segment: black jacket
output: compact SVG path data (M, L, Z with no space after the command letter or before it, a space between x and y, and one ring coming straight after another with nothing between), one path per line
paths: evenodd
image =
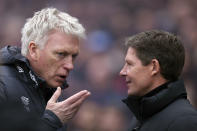
M20 104L24 107L26 111L37 116L42 119L47 126L52 129L56 130L62 126L62 124L59 119L54 113L50 111L45 109L47 102L55 91L55 89L47 88L46 86L46 82L35 74L31 68L31 67L27 59L21 55L20 50L19 48L12 46L7 46L0 50L0 103L5 103L11 101L11 102L15 102Z
M132 128L131 126L132 131L197 131L197 111L191 106L189 102L186 98L187 97L183 81L179 80L178 81L167 83L157 88L141 98L128 97L127 99L123 100L134 114L136 118L132 123Z

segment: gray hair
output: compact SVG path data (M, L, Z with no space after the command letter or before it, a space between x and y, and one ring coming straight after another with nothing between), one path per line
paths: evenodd
M21 34L22 32L22 39L21 37L22 47L21 52L23 56L26 56L28 52L28 47L30 42L33 41L39 46L42 48L43 48L47 40L47 33L52 30L58 30L78 37L79 38L85 38L85 30L83 26L79 23L77 18L73 17L68 14L64 12L62 12L54 8L45 8L40 11L36 12L32 18L28 18L27 21L22 29Z

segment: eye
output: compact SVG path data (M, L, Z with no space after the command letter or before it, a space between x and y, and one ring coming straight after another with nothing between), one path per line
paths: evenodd
M78 55L79 54L73 54L72 57L74 61Z
M132 64L128 63L126 64L129 66Z
M60 52L56 54L60 55L58 56L64 56L64 53Z
M132 65L130 62L126 61L126 63L128 66Z
M63 52L57 52L56 55L61 58L65 58L63 57L67 56L67 53Z

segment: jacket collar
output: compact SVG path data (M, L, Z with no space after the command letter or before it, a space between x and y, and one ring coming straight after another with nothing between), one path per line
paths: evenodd
M138 120L142 123L148 118L160 111L164 108L169 104L180 97L185 98L187 97L186 92L184 86L184 84L182 80L177 80L177 81L166 83L158 87L157 88L146 95L140 98L131 97L131 96L123 100L123 101L129 108L134 114Z

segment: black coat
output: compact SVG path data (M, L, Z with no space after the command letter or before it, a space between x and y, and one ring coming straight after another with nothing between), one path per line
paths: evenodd
M184 86L183 81L179 80L178 81L167 83L157 88L141 98L128 97L127 99L123 100L134 114L136 118L132 121L132 125L131 130L134 131L197 131L197 111L194 109L186 98L186 92Z
M46 82L42 79L37 76L36 75L31 68L31 67L27 59L21 55L20 50L19 48L12 46L7 46L0 50L0 103L13 102L20 104L24 107L26 111L37 116L48 126L52 129L56 130L62 126L62 124L59 119L54 113L50 111L45 109L47 102L55 91L55 89L47 88L46 87Z

